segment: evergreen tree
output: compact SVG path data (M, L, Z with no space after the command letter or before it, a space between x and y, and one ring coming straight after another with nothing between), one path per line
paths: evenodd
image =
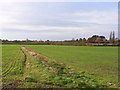
M112 39L114 42L115 38L115 32L113 30L113 35Z
M110 32L110 38L109 40L111 43L112 39L112 32Z

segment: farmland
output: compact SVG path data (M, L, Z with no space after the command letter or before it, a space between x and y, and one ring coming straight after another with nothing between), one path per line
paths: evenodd
M39 53L41 53L57 60L66 64L67 65L68 65L75 69L77 72L82 71L86 71L91 74L92 74L97 77L102 77L107 80L111 80L112 81L117 82L118 78L117 80L118 63L118 47L90 47L80 46L82 47L76 46L27 46L29 47L33 50Z
M14 80L19 77L21 77L21 76L23 72L23 67L24 55L20 49L20 47L16 46L11 46L13 45L9 46L5 45L6 46L2 46L2 79L4 83L3 82L3 86L8 84L12 82L16 82Z
M2 71L3 83L3 87L8 87L31 88L38 87L36 88L45 87L49 88L54 87L67 87L71 88L71 87L75 88L96 87L108 87L106 82L115 83L117 83L117 63L118 55L117 51L118 51L117 47L87 47L81 46L83 47L75 46L64 46L44 45L24 45L26 47L22 47L23 45L3 45L2 48ZM116 85L110 86L113 87ZM14 83L18 82L17 83L17 84Z

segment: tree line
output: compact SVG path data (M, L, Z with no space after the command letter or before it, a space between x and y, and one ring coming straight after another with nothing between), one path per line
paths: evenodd
M120 40L117 38L115 38L115 32L113 31L114 32L110 32L110 36L108 41L105 37L106 36L92 35L94 36L87 38L89 39L83 38L76 39L72 38L72 40L57 41L52 41L48 40L44 41L40 40L41 41L35 40L28 40L30 39L22 40L16 40L12 41L6 40L1 40L2 42L2 44L20 44L35 45L66 45L81 46L97 46L102 45L100 46L105 46L112 45L110 46L117 45L117 46L120 45Z

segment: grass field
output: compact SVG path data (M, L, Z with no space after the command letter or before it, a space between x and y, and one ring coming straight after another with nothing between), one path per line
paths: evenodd
M108 82L117 83L117 77L118 55L118 51L117 47L95 47L75 46L63 46L43 45L2 45L2 68L3 86L12 87L17 87L21 88L21 87L25 88L42 87L72 87L76 88L81 87L83 88L88 87L106 87L105 83L108 81ZM20 48L23 46L27 47L30 49L38 53L35 57L30 54L30 52L25 50L26 49ZM76 72L74 74L70 74L71 70ZM71 69L67 67L69 67L70 65ZM99 79L101 80L103 81L99 81ZM19 82L16 84L14 83Z
M48 56L66 64L67 65L71 66L73 68L78 72L81 71L85 71L95 76L100 78L101 77L102 77L107 80L111 81L118 82L117 79L118 81L118 74L117 76L118 70L118 47L93 47L87 46L89 47L83 46L51 46L53 45L49 46L36 46L32 45L34 46L27 46L29 47L33 50L37 52Z

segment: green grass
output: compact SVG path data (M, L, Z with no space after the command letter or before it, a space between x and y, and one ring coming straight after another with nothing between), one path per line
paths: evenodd
M107 88L108 88L112 87L108 85L104 82L98 79L92 78L91 76L84 72L77 73L72 70L72 69L68 67L64 64L63 63L59 63L56 61L44 55L39 55L36 57L31 56L28 52L24 50L27 55L26 68L24 74L24 80L22 85L23 85L22 87L26 88L30 87L28 88L33 88L34 86L34 88L38 87L45 88L67 88L65 87L70 88L104 88L102 87ZM56 73L56 74L51 71L50 67L54 69Z
M20 47L19 46L11 45L3 45L2 48L2 77L3 83L2 81L3 86L4 86L15 81L16 77L19 81L22 75L24 70L23 67L24 55L20 49Z
M107 81L111 81L115 83L117 83L118 77L117 72L118 74L118 47L97 47L81 46L63 46L43 45L30 45L26 46L37 52L50 57L51 58L56 59L57 61L65 63L67 65L71 66L77 72L81 71L85 71L92 75L94 76L92 77L96 77L105 79Z
M2 71L3 83L2 81L3 86L9 85L11 83L17 83L17 87L20 88L41 88L45 87L49 88L53 87L61 88L59 87L80 88L89 88L94 87L92 88L99 87L97 88L108 87L117 87L115 86L108 86L105 81L117 83L117 55L118 55L117 51L117 47L87 47L81 46L83 47L77 46L67 46L39 45L23 45L39 53L38 57L34 57L29 54L26 50L22 49L21 48L22 45L2 45ZM26 62L24 67L25 54L27 57ZM56 74L50 69L50 67L54 69L54 71L58 73Z

